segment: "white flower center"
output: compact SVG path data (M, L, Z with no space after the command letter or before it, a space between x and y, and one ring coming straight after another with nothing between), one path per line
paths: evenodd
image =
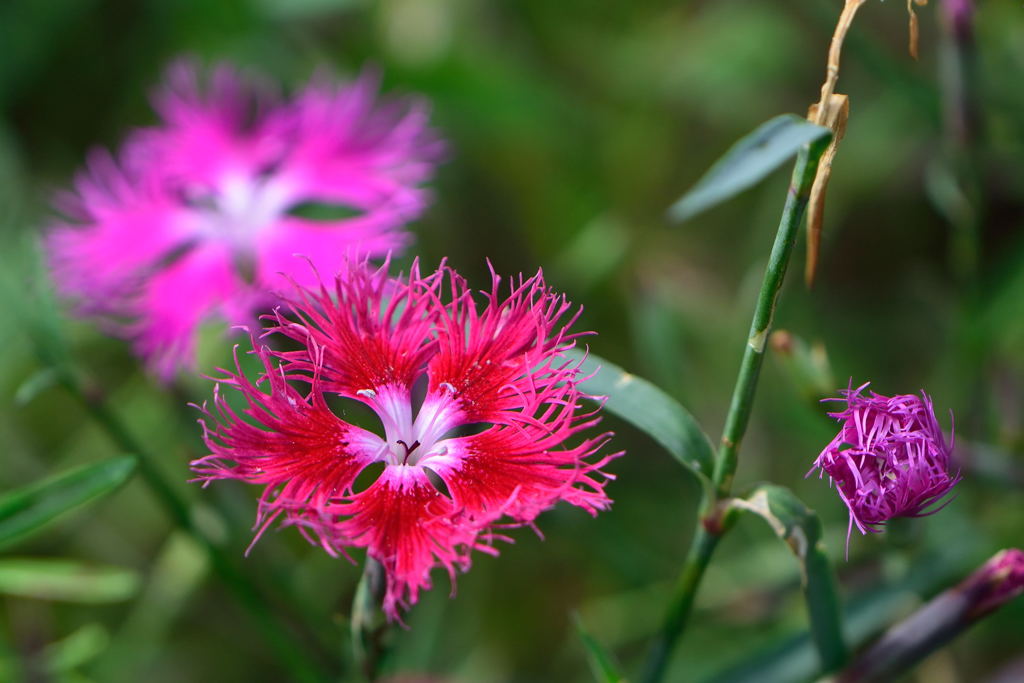
M238 246L250 246L253 238L269 226L281 219L294 200L289 187L274 176L256 177L249 174L232 173L224 176L215 191L187 198L194 207L192 218L194 230L204 239L230 242Z
M413 420L411 400L404 390L383 390L379 392L365 390L358 392L370 400L371 406L380 418L384 427L386 448L383 454L385 462L392 465L415 465L427 456L445 453L445 435L458 425L456 404L447 397L428 396Z

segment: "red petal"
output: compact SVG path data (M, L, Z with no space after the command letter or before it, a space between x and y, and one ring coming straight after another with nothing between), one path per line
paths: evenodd
M317 531L329 513L325 511L331 501L350 493L352 483L363 468L381 456L384 444L379 436L338 419L328 408L316 386L307 398L287 384L279 370L271 368L268 350L261 347L257 352L268 371L264 379L270 383L270 394L264 393L239 372L227 375L223 382L242 393L247 403L241 413L250 419L246 422L231 408L223 395L216 391L214 401L221 422L212 429L206 429L205 438L212 454L192 462L192 469L204 480L232 478L266 486L261 499L257 525L260 532L283 512L287 521Z
M292 338L306 345L303 351L279 353L290 376L311 378L315 371L315 357L323 356L322 376L325 389L358 400L365 400L359 392L376 391L384 387L403 387L411 390L434 346L431 333L436 316L435 309L437 275L420 278L418 267L415 263L408 279L392 279L387 276L388 262L373 272L364 261L358 262L336 277L333 294L322 284L317 291L295 287L299 298L288 302L300 322L294 323L279 315L275 326L269 330Z
M518 282L508 299L500 299L500 278L493 276L491 292L487 296L487 304L481 314L463 279L449 269L453 299L441 319L437 354L431 359L429 367L430 391L438 395L451 395L460 404L466 422L510 423L520 417L515 413L526 413L527 419L544 399L544 394L572 380L578 370L566 361L560 352L571 347L577 334L569 334L568 329L579 313L559 322L572 306L563 296L556 295L547 288L541 274Z
M470 564L469 552L475 546L476 528L458 516L452 502L432 485L423 469L415 466L392 465L386 467L380 478L367 490L354 496L351 500L332 507L335 514L352 517L337 524L336 531L341 535L340 543L367 548L367 552L385 566L387 577L387 590L382 607L390 618L396 618L399 608L406 608L417 600L419 591L431 587L430 570L439 561L453 577L457 568L465 571Z
M551 433L532 425L495 427L476 435L445 440L446 453L423 458L418 465L434 470L445 482L456 506L478 524L487 524L506 514L519 522L530 522L561 499L593 513L609 506L611 501L603 491L606 480L613 478L598 469L618 454L603 457L594 462L585 461L607 442L609 434L586 440L575 448L555 450L568 435L593 423L563 426L560 432Z

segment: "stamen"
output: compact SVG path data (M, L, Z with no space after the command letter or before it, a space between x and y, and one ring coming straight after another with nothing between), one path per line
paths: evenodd
M415 440L411 445L406 444L405 440L396 440L396 443L402 445L406 452L402 464L406 465L410 456L421 444L419 440Z

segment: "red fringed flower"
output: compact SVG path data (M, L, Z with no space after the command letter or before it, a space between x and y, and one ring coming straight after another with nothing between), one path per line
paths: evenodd
M574 435L599 423L596 411L583 408L579 364L564 356L579 335L568 330L578 315L566 299L547 288L541 274L516 280L504 296L497 275L481 301L451 268L444 266L424 277L415 265L408 277L389 278L386 265L377 271L361 262L335 278L333 290L296 288L290 315L278 313L264 336L300 343L301 350L277 350L252 341L266 372L254 383L238 369L218 381L240 393L246 406L236 412L217 387L212 428L203 423L211 454L192 463L201 480L238 479L265 486L259 505L256 538L276 519L297 527L331 554L344 553L346 547L362 547L385 567L388 579L383 609L392 618L416 601L419 591L430 587L430 570L439 563L454 577L456 569L467 570L473 548L494 554L495 524L504 517L513 524L528 524L561 499L595 514L611 504L603 489L611 476L600 469L617 454L599 455L610 433L579 439ZM364 404L376 414L381 428L375 432L346 421L328 398ZM374 483L357 491L356 478L371 463L384 463Z

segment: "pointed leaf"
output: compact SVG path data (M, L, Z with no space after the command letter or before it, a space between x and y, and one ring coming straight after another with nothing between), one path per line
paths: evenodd
M132 457L122 456L77 468L25 487L0 495L0 548L6 547L40 530L57 517L75 508L113 492L129 479L136 466Z
M801 581L810 620L811 634L817 648L823 672L835 670L845 662L847 655L842 626L842 618L835 577L821 541L822 527L819 517L787 488L772 484L764 484L755 488L748 496L731 500L730 509L752 512L766 521L780 539L785 541L800 563Z
M88 663L105 650L110 642L110 636L107 630L101 624L93 622L83 626L64 638L48 645L40 653L44 669L51 674L67 674L75 669Z
M14 595L38 599L88 603L103 603L123 601L133 596L137 590L140 582L136 572L116 567L87 565L73 560L44 558L0 558L0 594Z
M573 614L573 621L580 640L587 652L588 661L595 680L599 683L624 683L626 679L620 672L612 657L598 641L586 631L578 614Z
M566 353L575 360L582 360L581 369L582 376L593 375L579 384L581 389L593 395L607 397L604 409L622 418L650 436L680 462L695 473L704 483L710 478L713 467L713 447L693 416L680 404L651 383L628 372L601 357L575 349Z
M16 389L13 400L16 406L24 406L31 402L41 393L49 389L59 383L60 378L56 370L50 366L34 373L29 377Z
M733 145L686 194L669 209L669 217L676 222L682 222L728 199L755 184L796 154L804 145L830 135L830 131L794 114L784 114L767 121Z

